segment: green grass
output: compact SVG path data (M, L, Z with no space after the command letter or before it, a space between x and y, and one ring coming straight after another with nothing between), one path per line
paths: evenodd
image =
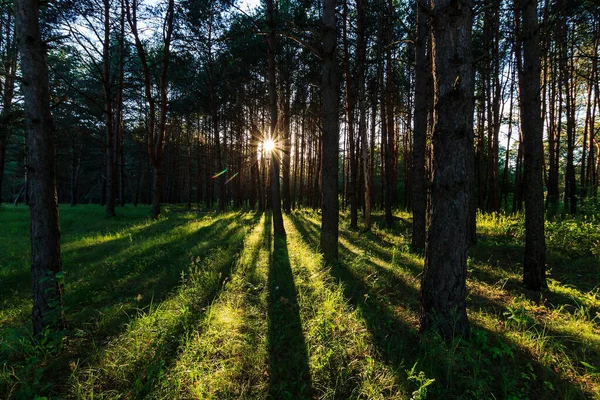
M117 218L105 219L99 206L61 207L62 250L66 279L65 303L68 331L48 334L40 342L30 339L31 286L29 272L28 209L7 207L0 212L0 281L5 289L0 292L0 398L80 398L84 399L161 398L325 399L482 398L600 398L600 299L598 290L599 256L580 242L600 232L597 225L586 221L550 226L549 254L550 286L541 296L526 292L520 284L520 264L522 257L522 217L478 216L479 242L471 251L469 261L468 302L472 333L470 339L443 343L435 334L419 335L419 283L424 259L409 252L410 214L397 213L395 229L385 229L378 215L373 232L361 233L345 229L349 225L346 216L341 216L340 263L326 268L318 252L320 215L303 209L284 218L287 238L272 237L270 215L252 212L200 213L168 206L164 217L156 221L147 218L147 208L124 207Z

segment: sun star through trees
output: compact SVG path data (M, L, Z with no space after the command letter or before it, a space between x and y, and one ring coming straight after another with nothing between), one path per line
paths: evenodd
M269 153L273 151L275 149L275 145L274 141L270 139L266 139L263 143L263 147L265 151Z

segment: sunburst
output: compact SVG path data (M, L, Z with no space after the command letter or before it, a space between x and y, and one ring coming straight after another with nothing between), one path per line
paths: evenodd
M270 153L274 150L276 146L274 141L271 139L266 139L263 143L263 148L265 152Z

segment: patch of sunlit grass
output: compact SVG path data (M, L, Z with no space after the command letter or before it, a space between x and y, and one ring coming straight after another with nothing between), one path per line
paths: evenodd
M36 393L84 398L291 398L300 391L313 398L407 398L427 395L432 398L586 398L600 392L600 301L594 280L596 264L560 256L551 248L549 289L536 297L521 287L522 259L521 216L478 215L480 241L471 250L468 265L468 312L472 328L470 338L444 342L434 334L419 335L419 287L424 258L410 251L410 214L397 212L393 228L383 227L383 216L375 212L372 232L340 230L340 262L326 267L318 251L321 219L318 212L303 209L284 217L288 239L273 239L270 216L247 213L207 214L173 211L157 221L147 220L147 209L124 208L117 219L105 219L101 208L89 207L61 209L67 282L67 317L71 325L70 337L55 348L30 346L26 327L30 310L26 211L19 209L1 215L8 227L0 235L12 248L0 256L0 278L10 289L0 294L0 322L11 326L0 333L0 398ZM36 370L45 371L38 384L33 384ZM348 216L341 217L340 226L349 226Z
M270 251L270 244L264 241L265 215L263 216L244 241L244 249L238 260L232 277L218 298L206 309L206 316L196 328L195 333L189 337L183 346L173 369L168 373L160 392L162 397L193 397L197 398L226 397L245 397L265 392L266 384L264 372L266 368L266 345L264 341L266 326L263 309L266 302L265 281Z

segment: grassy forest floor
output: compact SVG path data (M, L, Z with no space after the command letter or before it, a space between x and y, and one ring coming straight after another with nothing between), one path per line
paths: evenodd
M317 250L320 222L318 213L301 209L284 218L288 238L272 238L270 215L252 212L204 213L168 207L164 217L156 221L148 220L146 207L119 209L117 218L105 219L100 206L61 207L62 250L66 283L65 306L69 330L60 334L49 332L37 343L30 339L30 293L28 208L7 207L0 211L0 398L91 398L123 399L146 398L264 398L283 399L504 398L555 399L600 398L600 227L596 222L570 220L548 223L549 288L541 297L525 291L519 283L523 246L522 217L478 216L479 241L469 254L468 311L472 328L470 339L444 343L432 334L421 336L418 331L419 281L424 259L410 252L410 214L397 213L395 229L383 229L380 218L372 232L364 234L346 229L348 222L343 216L340 240L341 262L330 268L324 266Z

